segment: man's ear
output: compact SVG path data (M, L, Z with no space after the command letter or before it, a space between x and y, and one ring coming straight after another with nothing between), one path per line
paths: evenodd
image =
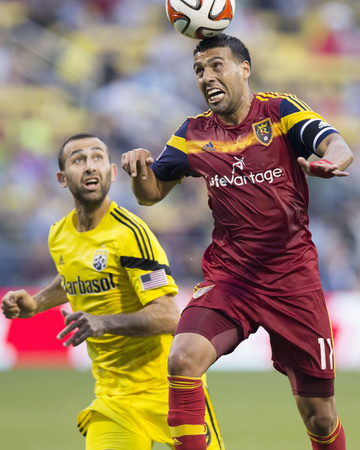
M113 163L111 166L111 182L114 182L116 178L117 172L117 168L116 164Z
M241 65L242 67L243 73L245 78L249 78L251 74L251 69L250 64L247 60L243 61Z
M63 188L67 188L68 187L68 183L67 182L66 177L63 171L58 171L56 175L57 179L57 180Z

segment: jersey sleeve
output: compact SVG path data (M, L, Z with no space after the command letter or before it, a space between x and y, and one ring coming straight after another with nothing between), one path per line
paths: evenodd
M173 181L178 179L180 180L185 176L189 176L189 164L186 147L186 135L189 119L180 126L167 143L163 151L151 166L151 168L158 179L162 181Z
M48 245L49 251L55 265L57 271L60 273L60 269L63 263L62 258L63 258L61 253L59 253L58 249L62 242L62 235L67 225L68 217L72 217L76 211L74 209L69 215L54 223L50 227L48 235Z
M155 236L146 224L134 215L122 208L117 212L123 214L122 221L127 224L128 232L126 238L122 239L120 247L121 249L120 264L127 274L129 281L141 303L144 305L153 300L161 296L168 295L176 295L179 290L172 276L167 257L163 249Z
M321 143L324 138L333 133L339 133L336 129L330 125L318 114L311 110L308 105L292 95L288 95L280 102L280 116L282 124L291 143L298 155L307 158L313 153L316 154L316 148Z

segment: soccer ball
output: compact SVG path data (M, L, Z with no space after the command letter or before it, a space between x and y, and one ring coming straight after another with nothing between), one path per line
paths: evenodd
M235 0L166 0L166 13L170 22L178 32L190 38L197 39L209 38L217 35L224 31L230 23L233 17L235 10Z

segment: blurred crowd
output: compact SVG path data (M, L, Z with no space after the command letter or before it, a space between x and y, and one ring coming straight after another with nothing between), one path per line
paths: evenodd
M165 0L0 0L0 286L42 285L56 273L47 248L47 236L50 225L73 208L71 197L56 181L58 149L67 137L81 131L89 131L99 135L110 147L114 160L119 166L122 153L137 147L147 148L157 157L172 133L190 115L195 115L207 109L196 85L192 67L192 51L197 42L181 35L172 28L165 16ZM236 14L227 31L243 40L249 48L253 58L252 91L293 92L339 130L354 152L355 160L349 170L351 177L329 180L310 178L310 228L319 251L320 269L325 290L358 290L360 285L360 148L358 136L360 120L360 1L353 0L236 0ZM188 178L162 202L150 208L138 206L130 189L130 181L121 170L111 192L112 198L147 221L167 252L174 276L180 284L191 286L201 280L201 255L210 241L213 222L208 208L204 181Z

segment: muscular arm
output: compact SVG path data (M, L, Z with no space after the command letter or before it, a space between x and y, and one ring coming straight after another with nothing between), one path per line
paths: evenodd
M297 160L300 166L304 172L311 176L322 176L325 178L329 178L335 176L343 177L348 175L348 173L343 171L350 165L353 160L353 156L352 152L344 140L339 134L333 133L326 137L319 145L316 150L317 154L321 157L321 159L312 163L300 157Z
M39 291L32 297L27 291L23 289L15 291L10 291L3 297L1 306L4 316L10 319L19 318L29 318L39 313L54 307L68 302L66 294L61 286L61 278L58 273L50 283Z
M122 167L131 177L131 184L133 192L139 204L149 206L163 200L178 182L177 180L168 182L164 182L156 178L154 173L150 168L150 166L154 161L150 153L144 149L135 149L122 155Z
M77 328L78 329L64 344L66 347L70 345L77 346L89 337L99 337L105 334L110 334L126 336L142 337L169 333L170 334L174 333L179 319L179 310L174 297L171 295L166 295L156 299L149 303L142 309L134 313L127 313L95 316L81 311L72 313L62 310L65 320L66 327L57 336L59 340L63 339L66 335Z

